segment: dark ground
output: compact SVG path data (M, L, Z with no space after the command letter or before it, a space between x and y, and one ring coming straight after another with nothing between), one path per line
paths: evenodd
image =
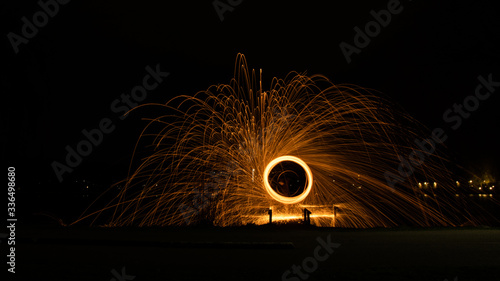
M318 269L310 274L307 280L424 280L428 281L459 280L500 280L500 228L450 228L416 229L406 228L358 230L306 227L298 225L279 226L256 226L236 228L212 228L208 227L182 228L70 228L39 226L21 227L17 230L17 253L16 276L18 280L113 280L113 268L121 275L123 266L128 277L121 280L148 280L282 280L282 274L295 264L301 265L304 259L313 255L315 249L319 244L316 239L320 237L325 241L330 234L332 242L341 244L325 261L319 262ZM289 249L286 244L255 244L251 246L245 242L291 242L295 246Z

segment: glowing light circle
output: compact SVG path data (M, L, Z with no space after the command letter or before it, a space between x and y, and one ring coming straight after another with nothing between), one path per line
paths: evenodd
M287 155L285 156L278 157L269 162L264 171L264 175L263 179L265 188L271 197L277 201L286 204L292 204L300 202L304 200L309 194L312 188L313 181L313 177L312 172L306 163L301 159L297 157ZM276 165L283 161L288 161L295 162L303 168L306 173L307 177L307 185L303 192L299 196L289 197L283 196L274 191L270 185L268 178L271 171Z

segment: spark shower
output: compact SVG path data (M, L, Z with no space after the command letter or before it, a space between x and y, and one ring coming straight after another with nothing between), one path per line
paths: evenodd
M108 191L118 193L106 206L96 211L87 211L79 220L91 218L95 224L103 218L106 226L157 226L208 223L220 226L268 223L267 211L273 209L273 221L285 221L300 218L304 208L311 211L311 223L319 226L364 227L389 227L403 224L420 226L474 224L474 220L467 212L462 199L456 198L451 173L445 168L446 160L440 153L433 153L403 184L390 188L383 174L388 171L398 174L399 155L406 156L413 150L425 152L414 147L413 140L425 132L417 121L386 100L359 86L346 84L334 84L326 76L291 72L283 79L275 78L267 82L262 80L262 71L250 70L243 54L237 54L233 77L228 84L214 85L194 95L181 95L164 104L148 105L164 108L165 114L149 119L138 141L136 154L144 143L150 153L143 157L134 156L133 160L141 164L130 172L128 178ZM418 187L418 182L424 180L440 183L425 189ZM283 168L287 162L301 168L292 170Z

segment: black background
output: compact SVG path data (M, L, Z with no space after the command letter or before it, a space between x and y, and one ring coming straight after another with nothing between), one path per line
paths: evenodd
M353 43L355 25L362 29L372 18L369 11L387 9L387 1L244 1L220 20L211 1L73 1L61 6L59 12L26 44L22 44L16 55L6 35L10 32L21 34L23 15L30 19L40 8L35 1L2 1L2 28L2 153L8 161L7 165L16 167L24 189L55 188L60 185L51 167L53 161L64 162L66 144L74 147L83 139L82 130L97 128L100 120L107 117L112 119L116 127L72 173L64 175L65 181L85 178L105 185L121 179L126 175L132 151L139 134L146 123L140 117L156 115L150 110L138 110L122 121L109 109L112 102L142 82L146 66L160 64L162 70L171 73L142 103L156 102L163 103L180 94L193 94L214 84L228 83L233 73L234 61L238 52L245 54L251 68L263 69L264 86L269 86L272 76L283 78L290 71L324 74L335 83L351 83L380 91L429 128L443 127L449 136L446 145L453 161L478 174L488 170L498 177L498 150L499 100L497 91L486 101L454 132L441 118L445 111L474 93L479 74L486 77L492 72L493 80L500 81L500 54L496 40L499 35L500 21L492 1L401 1L403 12L392 16L391 20L360 54L352 54L352 62L348 64L339 47L340 42Z

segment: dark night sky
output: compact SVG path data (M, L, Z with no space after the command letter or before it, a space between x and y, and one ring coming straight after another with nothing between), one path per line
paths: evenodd
M373 20L370 10L387 9L387 1L278 1L244 1L231 12L226 12L222 23L210 1L73 1L61 6L57 14L26 44L21 44L16 55L6 35L11 31L20 35L23 15L30 19L40 8L35 1L3 1L1 10L2 26L2 134L5 141L1 153L7 156L10 165L16 165L20 174L31 180L58 182L50 165L54 161L64 162L66 145L74 146L83 139L82 130L97 128L100 120L109 117L117 127L102 142L68 177L89 177L117 180L125 173L138 134L145 124L140 118L153 112L137 111L123 121L109 109L112 102L141 82L146 72L145 67L160 64L160 69L171 74L154 90L149 92L144 102L164 102L178 94L192 94L213 84L228 82L232 75L236 53L243 52L252 68L262 68L268 85L272 76L283 77L290 71L324 74L336 83L351 83L380 91L429 128L443 127L448 134L447 146L451 155L460 163L479 172L486 169L498 172L498 131L500 116L498 91L485 100L455 132L442 119L445 111L474 93L478 75L486 77L491 73L494 80L500 81L500 53L494 41L500 34L500 21L491 1L435 1L430 4L423 1L401 1L402 11L391 18L391 22L358 54L352 55L352 62L348 64L339 47L340 42L353 43L355 25L363 29L366 23Z

